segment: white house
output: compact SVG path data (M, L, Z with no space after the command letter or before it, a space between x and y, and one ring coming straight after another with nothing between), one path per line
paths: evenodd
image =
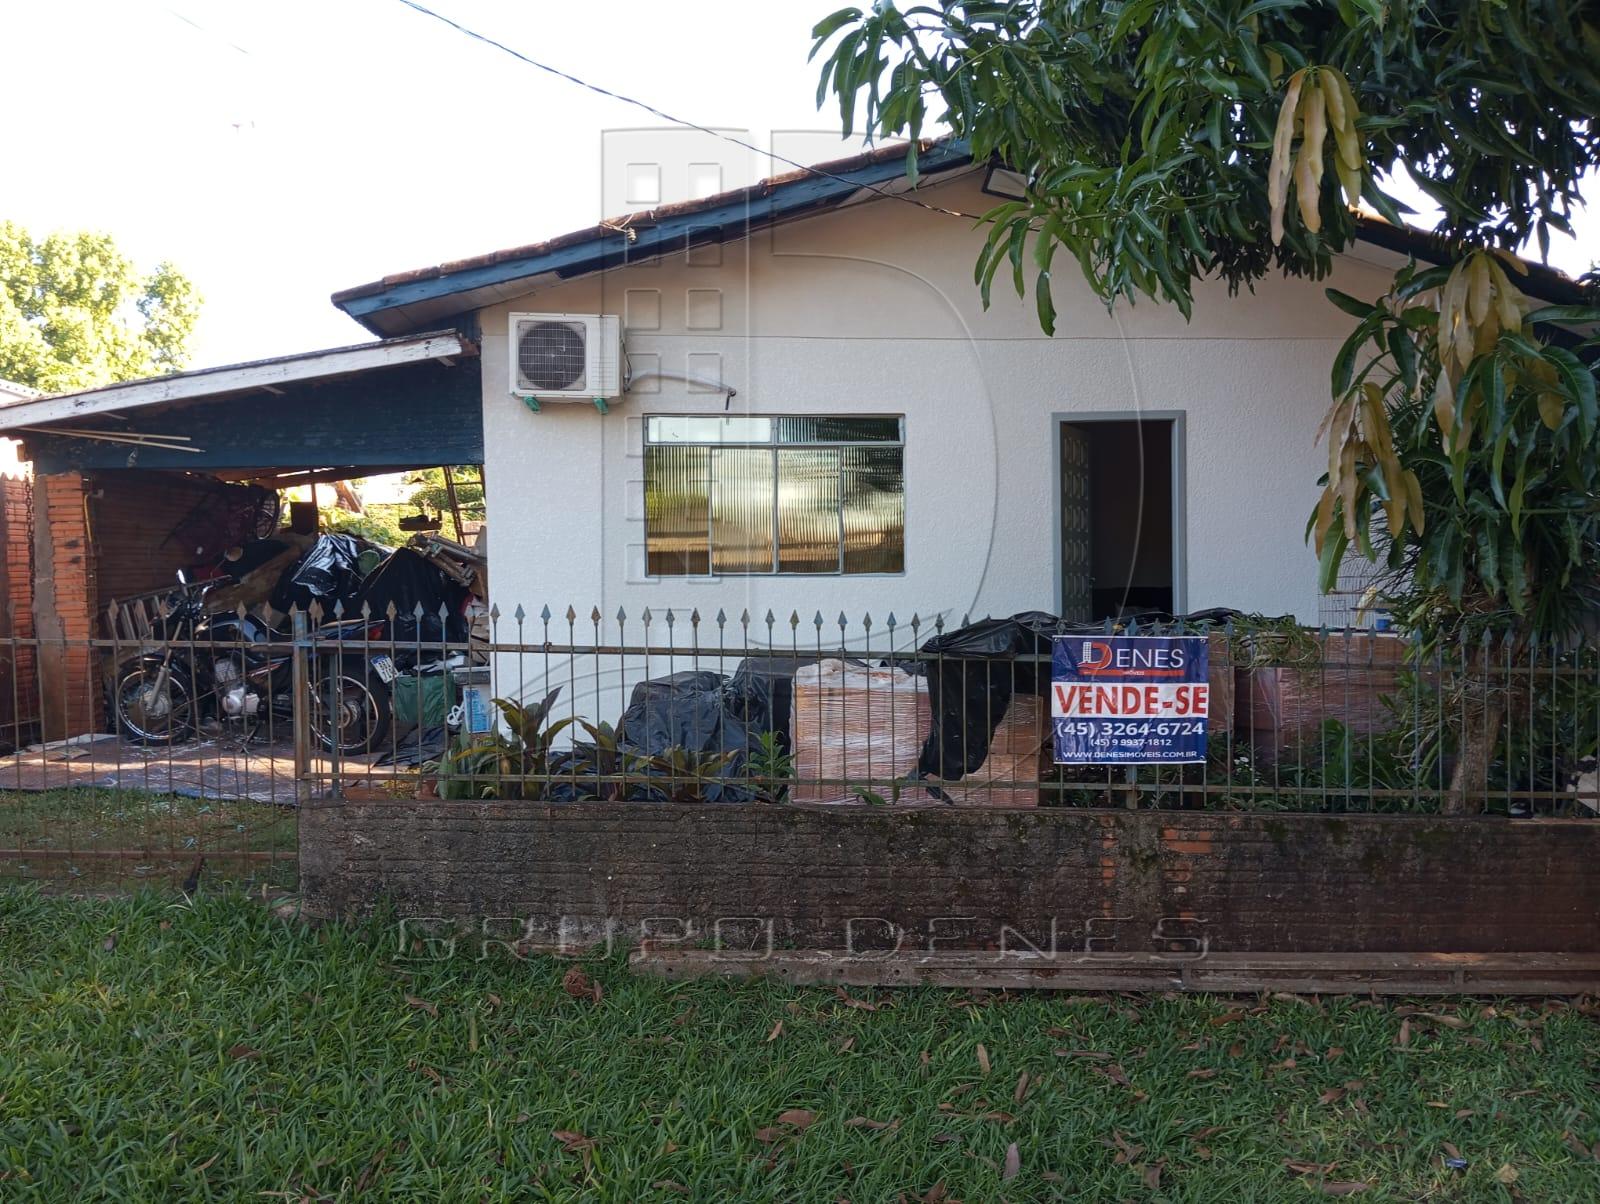
M1386 290L1410 235L1378 223L1324 282L1274 277L1235 297L1219 282L1200 288L1192 321L1153 302L1106 309L1063 258L1054 277L1058 333L1048 338L1003 271L985 311L972 277L983 233L970 221L903 200L903 150L894 147L691 202L669 205L539 244L394 276L335 295L335 302L376 334L395 335L475 318L482 346L483 418L494 600L501 606L638 614L643 608L836 616L1006 614L1030 608L1099 618L1125 603L1183 612L1218 606L1319 620L1316 563L1302 536L1327 454L1313 439L1329 399L1329 368L1350 321L1324 299L1326 285L1369 298ZM510 372L514 314L612 315L621 323L622 383L531 410ZM915 198L930 206L978 214L994 205L987 168L948 143L928 149Z

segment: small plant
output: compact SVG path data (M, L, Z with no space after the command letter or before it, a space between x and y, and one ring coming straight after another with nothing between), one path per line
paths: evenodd
M572 775L575 798L614 801L624 797L624 783L615 779L628 771L634 758L620 746L620 734L613 725L604 721L592 724L580 718L577 723L589 737L588 742L576 742L567 767Z
M877 806L896 805L900 802L904 783L898 778L889 784L889 794L887 798L881 793L866 786L858 786L851 788L851 793L866 805Z
M745 765L750 784L757 792L758 798L775 804L784 801L788 792L788 783L794 779L794 757L784 750L780 735L774 731L759 732L755 745L748 753Z
M537 704L525 705L501 698L492 700L502 715L503 726L485 735L458 738L458 743L437 763L440 798L452 800L495 797L516 799L545 797L549 788L551 748L557 736L575 721L569 718L546 724L560 690L559 686Z
M671 746L656 754L631 757L627 768L630 773L636 770L643 776L654 779L667 778L665 789L658 785L650 786L650 793L670 801L697 802L724 801L724 793L736 784L730 781L725 772L742 756L740 752L691 751L680 746Z

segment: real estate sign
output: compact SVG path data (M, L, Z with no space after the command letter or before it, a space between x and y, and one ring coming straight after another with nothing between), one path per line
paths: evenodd
M1205 762L1209 706L1208 645L1205 636L1107 636L1056 636L1053 649L1052 706L1056 762L1066 764L1176 764Z

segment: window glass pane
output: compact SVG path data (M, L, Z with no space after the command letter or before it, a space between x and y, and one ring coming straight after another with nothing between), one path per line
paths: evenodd
M840 455L839 449L787 449L778 451L778 487L779 571L790 573L838 573L840 568L840 527L839 502Z
M647 572L652 575L704 575L710 572L709 543L709 450L703 447L646 447L645 493L647 544Z
M647 441L651 443L703 443L710 444L771 443L773 419L764 417L736 416L652 416L647 419Z
M896 417L847 417L819 415L815 416L787 416L773 419L777 430L777 442L786 444L841 442L899 442L901 438L900 418Z
M843 572L848 573L884 573L904 571L904 484L903 447L841 448L842 472Z
M711 521L712 571L719 573L769 573L773 571L774 478L773 452L767 449L717 448L711 450Z

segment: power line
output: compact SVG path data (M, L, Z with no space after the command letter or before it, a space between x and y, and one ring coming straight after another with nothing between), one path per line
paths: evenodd
M891 192L879 186L854 180L813 166L801 163L756 146L733 136L669 114L643 101L613 91L533 58L491 37L464 25L414 0L397 0L408 8L438 21L473 39L506 53L526 64L597 94L638 108L670 124L708 134L760 156L765 156L796 169L872 192L884 198L912 205L930 212L976 222L985 220L980 216L932 204L902 193Z

